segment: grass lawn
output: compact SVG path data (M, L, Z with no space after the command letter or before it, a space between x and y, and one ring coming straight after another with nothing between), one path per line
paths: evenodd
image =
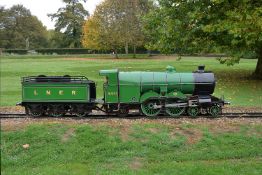
M231 101L233 106L253 106L262 107L262 81L251 80L247 78L255 68L257 60L252 60L242 59L239 64L232 67L219 64L215 58L187 57L182 58L180 61L176 61L175 58L165 58L161 56L148 59L146 55L138 55L138 59L130 59L129 56L124 59L111 59L111 55L92 55L44 56L34 56L26 55L24 56L1 56L1 106L14 106L17 102L21 101L21 90L20 77L44 74L45 75L84 75L90 79L97 82L98 97L102 97L102 87L103 79L98 75L98 71L102 69L107 69L118 68L123 71L132 71L136 70L153 71L165 71L165 66L170 65L175 66L178 72L190 72L197 69L197 66L201 64L205 64L207 70L211 70L215 73L217 80L215 95L219 97L223 94L227 100Z
M148 120L142 119L138 120L120 119L73 121L68 121L62 120L52 121L37 119L37 122L30 119L26 121L18 119L10 122L11 120L1 121L1 174L8 175L40 174L47 175L116 174L188 174L197 175L210 174L219 175L223 174L238 175L255 174L262 175L262 129L261 120L257 119L243 119L240 121L237 119L196 119L186 120L166 119ZM23 148L24 144L29 144L29 148Z

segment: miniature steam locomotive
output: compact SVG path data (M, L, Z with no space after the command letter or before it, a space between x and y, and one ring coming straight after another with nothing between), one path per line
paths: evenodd
M211 71L205 71L203 66L199 66L197 71L190 73L177 73L174 67L168 66L165 72L122 72L117 69L107 70L102 70L98 73L105 78L106 81L103 86L103 99L96 99L96 85L94 81L89 80L83 76L44 76L44 75L25 77L22 78L22 102L17 104L25 107L26 113L35 117L43 115L48 115L56 117L60 117L66 114L76 115L82 117L87 115L94 110L99 110L109 114L116 114L121 116L125 116L132 110L137 110L141 113L147 116L152 117L163 114L167 114L173 117L177 117L181 115L187 114L192 117L202 114L208 114L215 117L222 113L222 107L229 103L212 95L214 91L216 83L214 75Z

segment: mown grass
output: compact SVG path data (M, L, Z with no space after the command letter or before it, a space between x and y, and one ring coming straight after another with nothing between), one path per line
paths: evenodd
M257 106L262 107L262 81L253 80L249 78L255 68L257 60L241 59L240 63L232 67L219 64L215 58L191 57L184 57L178 62L175 58L165 59L160 56L156 56L151 58L146 55L138 55L138 59L131 59L132 55L125 56L120 54L120 60L112 59L112 55L51 55L47 56L35 55L25 55L23 56L1 56L1 106L14 106L17 102L21 101L21 90L20 77L44 74L47 75L84 75L90 79L97 82L98 97L102 97L102 87L103 79L98 75L98 71L102 69L107 69L118 68L123 71L133 71L137 70L150 71L165 71L165 66L170 65L175 66L178 72L190 72L196 69L199 64L206 64L206 69L214 71L217 79L217 86L214 94L219 97L223 94L227 100L231 101L233 106ZM86 59L84 58L94 58L92 59Z
M204 124L179 125L175 126L156 123L134 123L130 125L108 124L93 125L87 124L73 124L67 125L59 123L57 124L32 124L23 129L17 130L2 130L1 137L1 174L11 174L15 175L34 174L62 175L83 174L195 174L193 175L212 174L216 175L227 174L238 175L255 174L260 175L262 172L262 141L261 137L262 129L261 125L257 124L240 124L234 127L235 130L226 131L220 128L218 131L211 127ZM30 147L26 149L21 146L28 143ZM193 142L187 142L191 139L197 139Z

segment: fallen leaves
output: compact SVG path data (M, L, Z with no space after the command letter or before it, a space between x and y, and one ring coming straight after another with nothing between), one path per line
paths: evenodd
M27 149L31 146L29 144L25 144L21 146L25 149Z

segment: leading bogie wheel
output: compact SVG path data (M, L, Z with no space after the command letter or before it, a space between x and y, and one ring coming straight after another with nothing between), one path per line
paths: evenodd
M161 109L162 108L155 108L157 107L155 106L160 104L159 100L149 100L141 104L141 109L143 114L147 116L152 117L156 116L160 113Z
M187 111L188 115L192 117L196 117L199 113L199 108L197 107L188 107Z
M214 105L210 107L209 110L209 114L214 117L216 117L220 114L222 109L221 108L219 105Z

